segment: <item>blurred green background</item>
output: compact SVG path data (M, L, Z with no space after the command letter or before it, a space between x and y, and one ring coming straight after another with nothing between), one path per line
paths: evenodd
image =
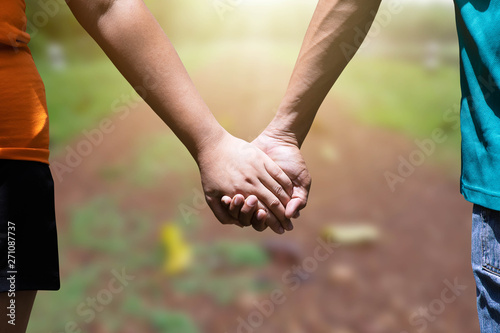
M141 100L61 2L53 0L50 13L39 1L27 0L27 17L32 23L30 48L46 87L51 129L51 162L55 180L62 286L59 292L39 292L28 332L368 332L476 332L474 285L469 269L469 205L459 196L460 135L455 121L460 97L458 51L452 2L384 1L381 10L390 15L375 21L376 25L325 101L302 149L314 180L309 205L298 221L294 231L281 236L220 226L204 203L196 165L180 142ZM198 0L169 1L149 0L146 3L174 44L197 87L221 124L235 135L251 141L271 119L283 95L309 21L315 7L316 1ZM376 237L365 244L344 243L305 276L286 274L293 266L303 266L313 254L320 236L354 224L376 229ZM447 140L432 145L432 150L392 192L386 180L387 171L397 174L398 165L420 149L415 140L429 142L434 130L442 130ZM469 288L445 309L435 308L445 284L457 278ZM270 300L273 290L283 291L287 302L266 309L260 306ZM117 292L116 274L124 269L130 277ZM100 130L102 121L112 125L107 133ZM82 146L91 147L89 153L78 154ZM428 318L419 312L423 307L432 313ZM389 11L395 3L402 9L396 13Z

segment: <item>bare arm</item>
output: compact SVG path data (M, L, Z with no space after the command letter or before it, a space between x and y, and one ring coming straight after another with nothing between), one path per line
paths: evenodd
M280 105L275 118L268 128L272 134L276 129L279 136L283 134L286 139L300 148L311 126L317 111L327 94L342 72L360 45L360 41L356 39L359 35L359 29L365 33L371 25L380 4L381 0L319 0L318 4L308 29L285 95Z
M346 66L360 46L361 40L357 39L360 30L366 33L371 25L380 4L381 0L319 0L318 4L308 29L285 95L273 120L263 132L253 143L273 159L292 180L294 187L292 198L286 208L286 217L297 216L299 210L305 207L311 183L311 179L305 163L299 150L313 122L315 115L327 94ZM224 197L221 199L227 204L231 203L227 210L234 216L241 216L245 219L252 218L245 212L250 210L245 204L235 205L234 198Z
M197 91L174 48L155 19L141 0L67 0L68 5L79 22L96 41L122 74L166 124L170 127L188 149L199 165L204 189L207 201L217 217L221 222L238 224L237 219L232 219L220 205L220 199L223 194L234 195L238 193L245 195L255 194L267 206L283 225L290 223L285 217L285 207L292 190L291 182L276 164L259 149L241 140L234 138L220 126ZM275 225L271 226L275 231L281 231L279 223L275 220Z
M84 28L99 45L121 73L160 117L175 133L188 149L196 160L203 149L203 145L222 136L225 131L218 123L198 93L173 46L143 2L139 0L68 0L68 5L79 22Z

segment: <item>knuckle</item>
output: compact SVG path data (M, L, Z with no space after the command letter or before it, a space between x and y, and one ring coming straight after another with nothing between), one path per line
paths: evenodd
M253 184L253 178L247 175L245 175L244 178L244 183L251 184Z
M283 195L284 191L283 187L281 185L277 185L274 190L274 193L279 196L282 195Z
M312 182L312 178L311 176L307 171L303 177L303 181L306 186L306 187L310 187L310 186Z
M214 202L215 198L214 196L206 195L205 194L205 199L208 204L212 204Z
M279 199L275 198L270 202L270 207L277 207L281 204L280 203Z
M277 168L273 169L274 172L272 174L273 178L278 178L284 175L284 174L283 170L279 168Z

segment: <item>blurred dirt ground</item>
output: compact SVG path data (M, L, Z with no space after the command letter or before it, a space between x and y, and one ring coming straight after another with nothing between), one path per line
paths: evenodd
M275 306L267 316L254 303L262 304L271 299L271 289L263 292L242 292L233 303L220 305L205 295L181 295L170 283L168 277L156 277L155 272L135 271L140 280L158 283L157 288L143 290L142 298L151 301L160 296L170 308L191 315L201 332L376 333L411 333L416 332L471 333L479 331L475 310L475 287L470 267L470 222L472 205L466 202L459 193L458 166L451 171L427 161L392 192L386 183L384 171L396 171L399 156L407 157L416 147L411 140L399 134L360 124L353 119L343 105L341 95L327 98L303 149L313 180L309 204L295 224L295 230L282 236L273 235L269 230L263 233L219 225L208 208L200 210L202 223L190 237L191 242L211 242L221 238L242 241L252 240L259 243L274 241L293 244L298 254L293 259L296 265L303 265L318 247L318 238L325 226L367 223L377 227L381 236L376 243L365 246L340 246L306 276L298 280L296 275L283 276L290 268L290 262L277 260L264 269L247 272L257 279L269 282L283 292L286 302ZM169 131L150 110L143 106L125 119L115 121L116 129L61 183L56 183L59 234L62 239L68 231L69 208L103 193L122 193L122 200L118 204L121 210L143 210L159 221L178 212L178 188L183 185L179 175L171 174L158 180L153 188L132 188L125 182L106 182L101 179L103 167L128 159L141 136ZM257 133L272 116L268 101L259 100L259 94L272 95L271 102L278 102L286 86L286 75L269 74L283 69L278 65L251 66L242 69L228 68L233 73L231 82L222 82L221 77L227 77L227 73L220 73L222 61L196 73L194 80L209 105L220 120L235 134L246 138ZM73 259L74 266L61 267L63 282L73 267L91 262L99 254L68 248L65 255ZM121 332L155 332L152 326L124 316ZM143 239L144 253L153 252L159 224ZM466 286L457 295L446 291L450 283ZM105 332L97 319L86 328L90 332ZM190 167L189 174L200 189L196 168ZM455 296L452 301L443 302L443 293L449 297ZM239 116L230 116L236 107ZM64 154L53 160L64 161Z

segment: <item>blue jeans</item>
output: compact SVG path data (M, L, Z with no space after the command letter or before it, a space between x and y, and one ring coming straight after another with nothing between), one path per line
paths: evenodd
M493 333L500 332L500 211L492 210L475 204L473 208L472 227L472 267L476 283L477 307L481 331L483 333Z

